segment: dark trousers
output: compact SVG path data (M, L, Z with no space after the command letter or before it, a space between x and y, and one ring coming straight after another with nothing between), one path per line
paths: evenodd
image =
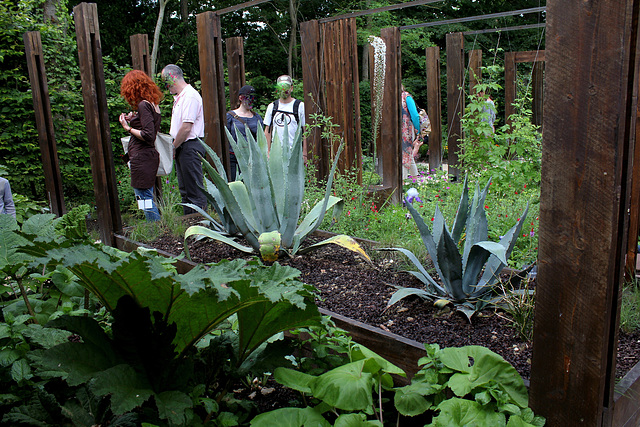
M192 139L184 142L177 148L175 157L176 163L176 172L179 185L179 189L183 203L191 203L203 209L206 209L207 200L203 189L203 176L201 158L205 156L205 150L201 143L196 139ZM197 212L191 208L183 206L183 211L185 215Z

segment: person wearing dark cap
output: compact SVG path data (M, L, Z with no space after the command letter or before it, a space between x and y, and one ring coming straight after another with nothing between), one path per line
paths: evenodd
M259 114L253 111L256 97L256 91L251 85L245 85L239 91L238 101L234 110L227 112L226 121L226 126L234 139L237 142L236 132L240 132L247 139L246 129L248 128L254 139L257 138L257 132L258 126L263 126L263 119ZM230 179L235 180L238 167L238 163L232 147L230 146L229 150L230 154Z
M293 82L291 77L287 75L283 75L278 78L276 83L279 99L269 104L265 114L265 133L269 149L270 149L274 130L282 143L285 137L284 130L286 124L288 131L288 142L292 147L295 135L299 128L303 133L305 124L305 110L303 102L292 97L292 89ZM306 164L307 154L307 147L306 138L303 141L303 156Z

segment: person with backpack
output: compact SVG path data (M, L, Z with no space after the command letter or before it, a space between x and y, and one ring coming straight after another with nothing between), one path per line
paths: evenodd
M226 126L235 141L238 142L236 132L239 132L247 140L246 128L248 128L254 139L257 139L257 134L258 126L263 126L263 119L259 114L253 111L256 95L256 90L251 85L245 85L239 91L238 102L234 110L227 112L226 119ZM238 167L238 163L233 149L230 145L229 151L230 155L230 179L235 180Z
M279 96L279 99L269 104L265 114L265 133L269 150L275 130L281 143L284 141L284 130L286 124L288 131L288 142L291 147L297 131L304 132L305 120L305 110L303 102L292 97L292 88L293 82L291 77L287 75L283 75L277 78L276 84ZM306 139L303 139L303 158L306 164L307 156L307 146Z

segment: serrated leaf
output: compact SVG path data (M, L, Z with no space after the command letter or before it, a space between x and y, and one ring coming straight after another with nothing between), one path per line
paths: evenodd
M131 366L125 364L121 364L100 372L96 374L92 387L93 391L99 396L110 395L111 401L111 409L116 415L120 415L130 411L140 406L154 394L149 384L140 376L135 371Z
M165 419L175 425L185 425L187 421L185 414L186 410L193 407L192 401L188 395L179 391L166 391L155 395L155 399L160 419Z

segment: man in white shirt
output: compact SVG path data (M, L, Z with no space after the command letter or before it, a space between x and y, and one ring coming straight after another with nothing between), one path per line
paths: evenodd
M201 95L190 85L185 82L182 70L177 65L169 64L162 71L162 77L165 82L165 86L174 97L174 102L172 112L170 134L174 139L176 170L182 202L193 204L206 210L207 199L200 187L203 183L202 165L200 156L205 156L205 149L198 140L204 138L204 128L203 105ZM183 205L183 211L186 215L197 211Z
M284 130L286 124L288 131L288 142L291 147L296 133L299 127L301 132L304 132L305 120L305 110L303 102L294 98L291 96L293 83L291 77L287 75L283 75L278 77L276 85L279 93L279 99L269 104L267 108L264 121L265 125L265 133L269 149L270 150L274 131L276 132L281 143L284 141ZM307 158L307 144L306 139L303 139L303 157L306 164Z

